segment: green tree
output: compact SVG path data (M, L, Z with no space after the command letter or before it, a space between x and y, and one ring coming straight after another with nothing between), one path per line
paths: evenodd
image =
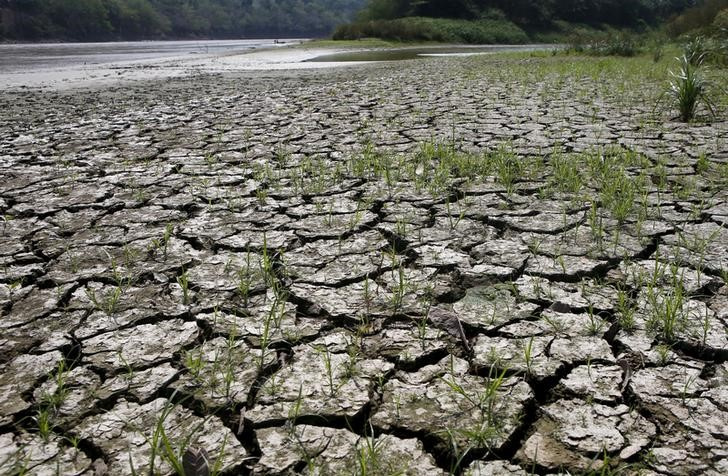
M112 26L109 21L107 7L99 0L50 0L48 8L49 15L56 27L56 33L62 37L71 37L86 40L100 39L108 36L112 31Z

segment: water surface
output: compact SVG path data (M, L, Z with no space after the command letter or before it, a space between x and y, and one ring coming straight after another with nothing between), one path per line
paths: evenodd
M211 40L189 41L149 41L127 42L19 44L0 45L0 72L8 73L21 71L26 72L86 65L95 65L117 63L138 62L191 57L195 55L220 55L282 45L301 40L292 40L255 39L257 40Z

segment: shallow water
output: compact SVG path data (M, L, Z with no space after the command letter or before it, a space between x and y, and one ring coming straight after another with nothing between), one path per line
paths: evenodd
M56 43L0 45L0 71L4 73L62 68L72 66L106 64L124 62L136 62L153 60L195 57L192 55L216 55L239 52L291 43L301 41L295 40L254 39L256 40L212 40L190 41L153 41L86 43Z
M498 52L543 50L552 48L552 45L488 45L466 46L443 46L417 47L394 49L383 49L340 53L325 55L308 60L310 62L348 62L377 61L397 61L418 59L436 56L466 56L488 54Z

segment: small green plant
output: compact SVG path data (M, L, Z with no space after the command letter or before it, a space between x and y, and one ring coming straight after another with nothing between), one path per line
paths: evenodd
M635 315L635 307L626 290L620 287L618 290L617 310L619 314L618 322L621 328L628 332L630 332L634 330L636 326Z
M189 370L191 375L197 380L200 376L201 372L204 367L203 353L201 349L194 351L189 351L185 352L185 366Z
M465 448L461 448L458 444L456 436L452 429L448 428L445 430L448 437L449 445L451 449L452 457L450 463L449 474L459 474L464 460L469 452L472 450L472 446Z
M665 366L669 361L670 357L671 347L666 344L662 343L657 345L655 349L657 353L658 357L658 364Z
M116 312L122 295L122 288L118 286L105 295L100 296L96 294L95 289L88 287L85 288L85 294L97 310L99 310L105 313L109 316L113 316Z
M667 342L673 342L677 337L680 330L684 328L687 318L685 307L686 305L686 299L682 286L679 284L670 289L657 291L653 288L648 289L648 299L650 306L650 313L647 324L649 329L655 332L663 339Z
M446 202L447 215L449 226L451 230L455 230L460 222L464 218L465 210L460 207L460 212L454 220L451 211L451 205L449 197Z
M0 218L1 220L2 218L3 228L3 234L5 234L9 222L13 220L14 218L12 215L8 214L3 214Z
M334 364L332 360L332 356L327 346L323 345L315 347L316 352L321 356L323 360L326 373L327 382L329 389L329 397L335 397L338 389L338 387L335 383L335 371Z
M400 311L406 294L409 288L409 284L406 277L404 268L400 264L396 270L396 278L397 280L392 290L392 295L390 299L392 310L392 314L395 315Z
M165 229L161 237L152 239L152 241L149 247L149 251L152 255L157 252L161 250L164 260L166 260L168 255L168 246L172 236L174 229L174 224L168 223L165 227Z
M577 156L566 156L559 154L554 154L551 159L551 164L553 172L551 180L557 190L564 193L577 194L583 186L582 174L580 168L580 164Z
M183 294L183 304L188 305L190 301L189 283L189 279L188 272L186 271L177 277L177 282L181 289Z
M273 302L264 319L261 332L260 341L260 357L258 366L261 371L265 367L265 363L271 340L271 336L275 330L277 320L276 319L278 307L278 302L276 297L276 301Z
M36 415L33 419L35 420L39 434L44 442L48 442L53 431L53 426L52 421L51 410L48 408L40 408L36 413Z
M590 305L587 311L588 319L589 319L586 325L586 329L589 335L596 336L602 333L606 322L594 314L592 306Z
M399 474L395 471L391 471L395 468L388 468L384 466L383 453L384 449L382 444L383 440L377 440L372 436L366 436L361 438L357 443L356 464L356 474L364 476L375 474ZM373 433L370 422L370 434Z
M505 186L508 193L511 194L513 191L515 183L523 175L525 167L522 159L515 154L512 150L504 145L502 145L496 151L491 154L489 158L495 170L495 174L498 181L501 185Z
M701 153L698 158L696 162L695 169L697 173L702 174L706 172L710 169L710 162L707 157L706 153Z
M151 436L143 435L151 450L149 460L149 468L150 474L157 474L156 465L159 456L170 465L175 474L182 476L214 476L219 475L222 469L223 457L228 440L227 434L223 440L214 464L210 467L210 459L205 449L196 447L192 445L195 436L208 420L202 421L191 428L177 444L173 443L167 434L165 423L174 409L175 405L172 401L168 399L157 418ZM130 453L130 462L132 474L138 474L133 466Z
M709 44L703 36L698 35L686 43L683 48L684 57L687 58L690 63L695 66L699 66L702 64L709 53Z
M690 395L690 388L696 381L699 375L690 375L686 380L680 393L681 400L683 405L685 405L687 397Z
M488 446L501 434L503 423L499 410L500 399L498 393L504 382L508 369L504 368L499 373L495 367L491 367L485 382L483 391L468 392L451 374L449 380L443 377L439 378L447 384L450 389L461 397L479 411L480 415L479 421L472 427L459 430L460 433L480 446Z
M526 367L526 374L530 376L532 372L533 356L533 337L530 337L528 342L524 348L524 360Z

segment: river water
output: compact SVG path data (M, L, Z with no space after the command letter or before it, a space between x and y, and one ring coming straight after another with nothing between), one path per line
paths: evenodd
M301 42L298 40L257 39L255 40L216 40L194 41L150 41L128 42L78 43L7 44L0 44L0 72L5 73L22 72L27 73L36 70L45 70L86 65L99 65L117 63L131 63L156 62L160 60L183 59L203 55L219 55L272 47Z

